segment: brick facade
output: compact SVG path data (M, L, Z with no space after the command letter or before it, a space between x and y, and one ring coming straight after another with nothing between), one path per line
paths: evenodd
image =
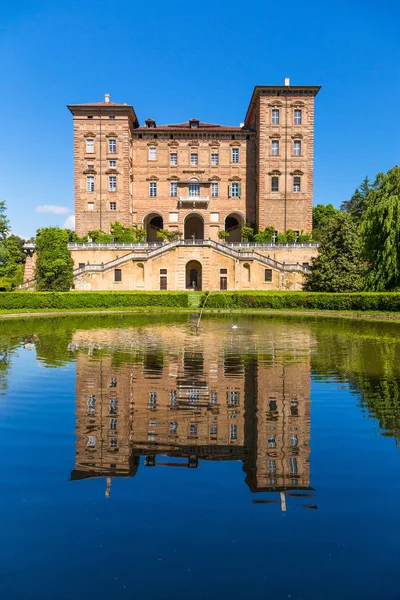
M157 229L162 228L181 232L185 239L195 238L217 240L219 231L226 229L230 235L228 241L240 241L242 226L246 223L260 229L271 226L280 233L288 229L310 232L312 225L312 203L314 99L319 87L285 85L281 86L257 86L254 90L244 123L238 127L209 124L192 119L184 123L169 125L160 125L148 118L144 126L140 126L132 106L110 102L108 95L105 102L68 106L74 117L74 163L76 231L81 237L93 228L109 232L110 224L117 220L124 224L145 227L149 242L155 239ZM273 176L278 178L278 192L271 189ZM87 177L92 178L94 190L90 188Z

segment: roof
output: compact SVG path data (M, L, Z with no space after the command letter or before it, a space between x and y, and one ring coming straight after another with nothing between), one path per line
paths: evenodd
M75 113L83 110L86 111L89 109L99 110L100 109L110 109L120 111L124 110L130 113L133 118L134 123L134 127L138 127L139 123L135 112L132 106L125 103L124 104L112 102L104 102L84 103L67 105L67 107L72 114L75 115Z
M171 124L157 125L156 130L159 131L184 130L207 131L219 131L238 132L247 131L247 128L243 127L219 125L219 124L208 123L199 121L197 127L193 128L190 126L191 121L197 121L196 119L190 119L192 120L181 123ZM137 129L141 131L146 130L146 132L149 128L145 126L142 126Z
M277 92L294 93L301 91L311 91L315 97L321 88L321 86L298 86L288 85L290 86L280 85L275 86L269 85L258 85L254 87L252 96L249 103L248 109L246 113L245 122L246 123L250 114L250 112L254 104L256 98L261 90L276 90Z

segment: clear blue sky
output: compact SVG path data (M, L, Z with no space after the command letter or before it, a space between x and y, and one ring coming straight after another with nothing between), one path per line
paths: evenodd
M366 175L372 176L400 162L400 84L399 3L394 1L337 1L333 3L256 0L251 3L203 0L199 3L175 1L134 2L98 0L94 2L19 0L3 3L0 21L1 86L0 90L1 139L0 198L6 201L14 233L31 236L39 226L62 225L73 209L73 156L71 116L65 106L69 103L100 101L110 92L112 101L132 103L141 122L149 116L160 122L179 122L195 116L201 120L233 125L243 120L254 85L282 84L284 77L290 77L293 85L323 85L316 102L315 173L314 204L331 202L337 206L352 193ZM37 213L34 209L44 205L56 205L63 214Z

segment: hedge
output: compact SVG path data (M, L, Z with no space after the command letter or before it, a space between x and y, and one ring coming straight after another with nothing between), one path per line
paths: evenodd
M89 308L138 307L188 307L188 293L181 292L89 292L71 291L73 292L0 292L0 310L35 309L84 309Z
M287 292L256 292L214 292L209 295L206 304L206 308L235 309L300 309L335 310L370 311L380 311L389 312L400 311L400 293L395 292L379 293L372 292L352 293ZM203 306L208 294L203 294L201 301L201 306Z

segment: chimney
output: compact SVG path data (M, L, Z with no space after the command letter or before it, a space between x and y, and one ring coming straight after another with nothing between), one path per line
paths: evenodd
M289 85L290 87L290 78L285 78L284 81L284 86L288 87Z
M109 103L110 101L110 94L105 94L105 103Z

